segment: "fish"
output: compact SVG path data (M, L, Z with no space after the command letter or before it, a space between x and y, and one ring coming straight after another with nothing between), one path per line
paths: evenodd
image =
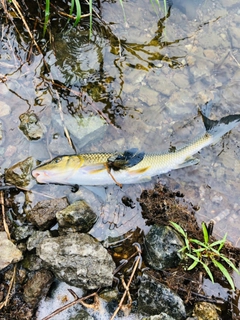
M225 134L235 127L240 121L240 114L230 115L224 117L219 120L211 120L202 113L201 114L205 128L205 132L201 136L182 148L174 149L170 152L158 153L146 153L142 152L137 149L130 149L123 152L101 153L102 152L92 153L87 153L58 156L53 159L46 162L37 167L32 171L32 175L38 183L43 184L49 183L69 185L98 186L102 186L116 184L120 186L124 184L132 184L150 181L152 177L166 173L172 170L195 165L200 161L193 156L203 148L215 143Z

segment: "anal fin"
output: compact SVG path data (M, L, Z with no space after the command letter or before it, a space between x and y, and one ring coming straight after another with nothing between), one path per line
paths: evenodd
M182 168L198 164L200 160L196 158L192 157L188 157L183 163L178 165L178 168Z

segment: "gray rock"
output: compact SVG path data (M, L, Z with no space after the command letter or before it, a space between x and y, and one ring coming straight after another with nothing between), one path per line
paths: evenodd
M5 182L14 185L21 187L30 187L34 185L35 181L32 176L31 173L33 169L33 168L37 166L36 160L32 157L29 157L24 160L20 162L17 163L11 167L7 169L5 169Z
M30 236L33 232L34 231L34 227L32 226L15 226L13 230L13 238L17 241L23 240Z
M164 313L172 317L176 320L179 320L186 317L186 313L184 304L181 298L170 289L164 285L152 278L148 275L144 273L143 275L138 294L138 310L144 314L153 315Z
M57 211L61 210L67 207L68 205L68 201L66 197L62 198L48 200L45 200L38 202L36 206L30 211L28 212L27 216L29 221L31 222L41 230L45 230L48 229L53 226L56 222L56 215Z
M24 268L30 271L35 271L40 270L43 266L44 263L43 262L39 257L34 254L29 254L28 256L27 254L21 264Z
M94 320L94 318L87 313L88 312L84 310L80 310L76 316L70 318L69 320Z
M52 273L49 271L43 269L36 272L31 279L28 280L24 286L24 293L23 291L24 296L24 300L33 307L35 307L42 298L45 297L54 279Z
M8 240L7 236L5 232L0 232L0 270L4 268L10 264L13 263L20 261L22 258L22 252L11 242L13 241Z
M72 285L79 287L83 287L87 289L95 289L102 286L110 286L112 283L113 277L112 273L115 267L115 265L111 257L103 246L93 238L86 234L80 234L75 233L64 236L60 236L56 238L44 238L37 249L37 255L46 262L49 267L58 278Z
M174 318L170 316L165 313L161 313L161 314L148 317L145 317L140 320L175 320Z
M29 238L27 242L27 249L30 251L39 246L39 245L42 241L44 238L49 237L51 236L49 231L48 230L46 231L34 231L30 237Z
M58 231L71 232L80 232L87 233L92 227L96 221L97 217L97 216L92 210L88 204L83 200L80 200L75 202L64 209L56 213L56 217L60 227Z
M46 129L39 121L37 117L34 113L25 113L21 115L20 114L19 120L20 118L20 123L19 127L20 129L29 140L37 140L42 138L44 133L46 130Z
M181 254L178 252L184 245L183 241L180 237L172 228L164 226L155 225L152 226L145 239L144 250L144 258L147 263L152 267L157 270L161 270L165 268L173 268L177 266L181 260Z

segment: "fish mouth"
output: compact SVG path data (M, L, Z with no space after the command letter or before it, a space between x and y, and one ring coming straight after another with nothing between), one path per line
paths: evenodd
M36 170L33 170L32 172L32 176L38 181L36 182L43 183L44 183L49 176L48 175L46 172L40 172Z

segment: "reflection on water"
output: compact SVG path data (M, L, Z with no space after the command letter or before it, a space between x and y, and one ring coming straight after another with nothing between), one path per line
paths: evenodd
M103 2L100 10L102 21L95 17L93 28L93 36L89 39L84 23L73 29L65 27L65 20L54 20L52 27L54 34L50 41L42 41L45 63L42 56L31 44L28 34L18 24L19 34L1 18L2 30L0 54L1 79L6 79L0 83L1 101L0 117L1 121L0 160L1 172L14 163L32 155L41 160L45 160L54 155L65 153L74 153L67 140L65 127L68 131L77 151L119 151L136 147L147 152L166 150L170 147L182 145L197 136L199 121L196 117L199 107L212 100L213 104L211 118L217 118L229 114L239 113L239 40L240 36L239 27L240 15L236 8L239 2L187 1L173 0L172 5L167 15L143 1L124 2L128 26L124 21L119 3ZM240 206L238 195L240 167L239 162L239 128L235 128L215 146L203 150L200 155L200 165L176 171L160 177L161 181L184 193L187 200L201 207L198 213L199 221L216 219L216 231L220 237L227 231L231 240L236 243L238 239L240 226L238 217ZM97 208L100 217L93 234L104 240L105 235L120 234L138 225L144 228L144 223L141 219L137 198L143 188L151 185L125 187L121 190L117 187L107 188L105 199L98 202ZM19 129L19 118L23 113L36 113L38 121L47 129L41 140L29 142ZM89 116L101 118L104 122L104 130L94 136L82 137L70 130L78 126L79 121L88 120ZM133 208L126 206L121 200L127 194L137 206ZM54 186L54 196L61 194L64 187ZM37 186L37 191L46 193L48 186ZM66 186L63 193L72 199L71 190ZM92 132L98 129L96 122L91 122ZM85 196L90 204L94 201L88 192ZM69 122L69 117L75 120Z

